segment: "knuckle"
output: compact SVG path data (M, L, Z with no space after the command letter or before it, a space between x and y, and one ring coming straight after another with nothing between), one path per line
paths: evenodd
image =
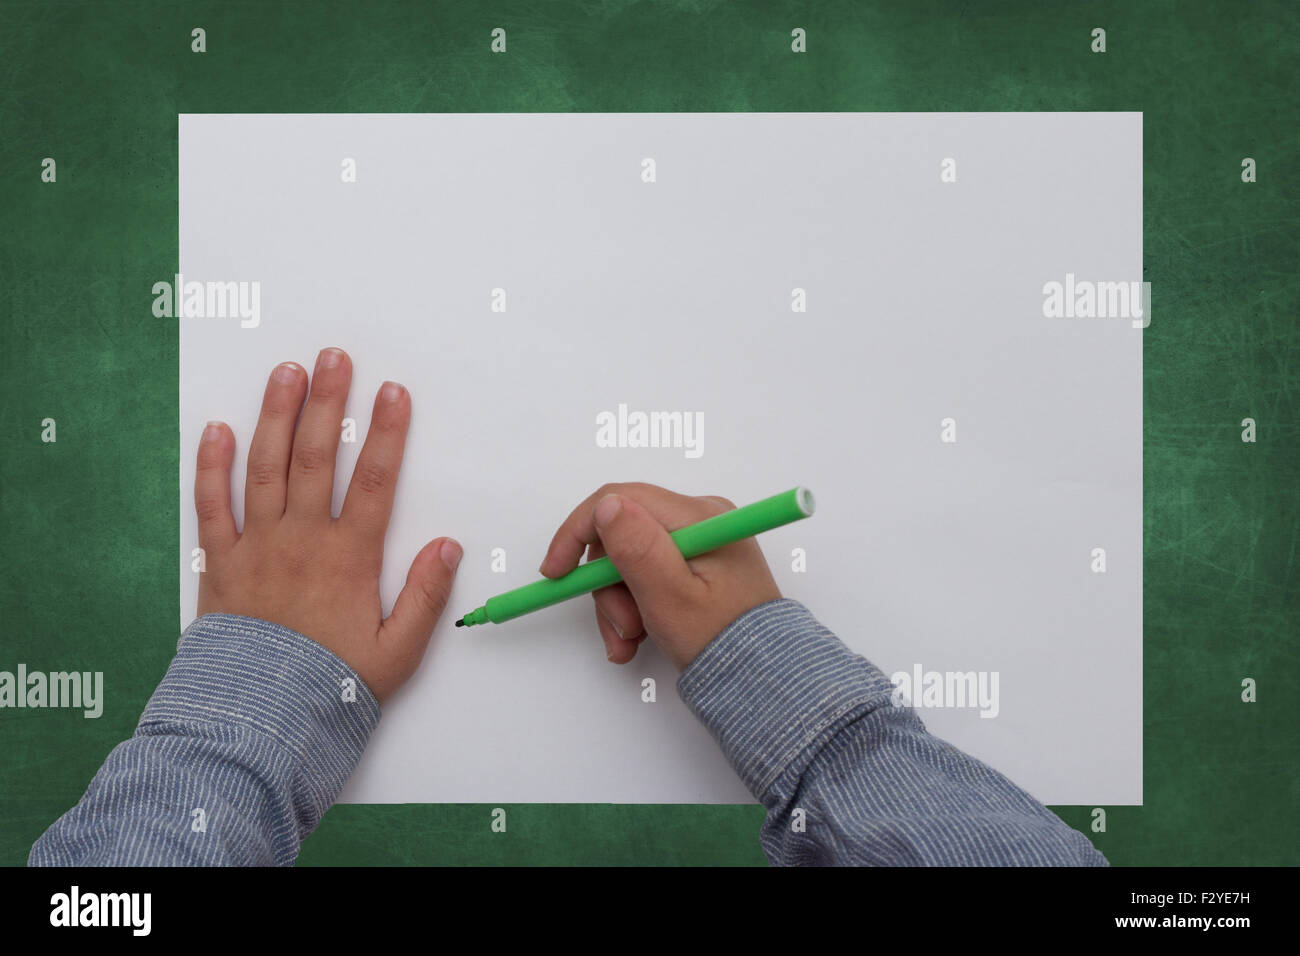
M329 459L320 447L312 445L305 445L295 450L293 457L294 470L298 474L305 477L315 476L325 471Z
M738 507L729 499L721 496L714 496L710 495L701 499L709 506L709 511L713 514L720 514L730 510L734 510Z
M395 411L386 408L378 411L372 417L369 429L370 434L379 434L390 435L401 432L404 425L402 416Z
M622 537L616 545L621 563L631 566L639 566L644 564L649 558L653 550L654 541L649 534L636 530Z
M428 610L438 613L445 607L450 595L450 583L441 576L425 575L420 582L418 591L421 601Z
M342 376L318 374L312 382L311 389L311 400L323 400L331 402L346 396L348 390L346 381Z
M220 498L208 496L196 498L195 505L196 514L200 523L211 523L221 518L225 509L225 502Z
M215 442L202 442L196 456L197 470L202 471L215 470L220 468L223 462L222 452Z
M281 471L273 462L263 459L249 460L247 472L247 479L250 486L257 488L263 488L271 486L283 481L283 475Z
M352 483L360 492L370 495L378 494L385 491L394 484L394 478L392 470L381 464L374 462L359 462L355 468Z
M296 416L301 404L300 385L296 384L288 387L273 388L268 391L264 399L262 414L264 420L275 421Z

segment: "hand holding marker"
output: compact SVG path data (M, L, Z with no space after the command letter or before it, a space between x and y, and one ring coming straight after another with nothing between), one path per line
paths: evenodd
M811 515L815 509L813 495L807 488L798 487L788 491L674 531L670 535L685 559L689 559ZM490 598L485 604L454 623L456 627L503 622L552 605L620 582L623 577L607 556L581 565L558 579L543 579Z

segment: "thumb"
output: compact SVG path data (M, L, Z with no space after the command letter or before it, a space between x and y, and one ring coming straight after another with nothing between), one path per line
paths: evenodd
M611 493L600 500L594 510L594 523L606 554L619 571L636 601L652 608L680 600L698 584L697 580L668 531L640 505L632 499Z
M463 553L461 546L450 538L438 538L426 545L415 558L408 573L406 582L396 601L391 614L382 624L380 638L413 669L422 656L436 624L447 604L455 574Z

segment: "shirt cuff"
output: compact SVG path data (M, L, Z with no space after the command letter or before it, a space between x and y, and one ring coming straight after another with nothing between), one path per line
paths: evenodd
M708 728L751 793L760 801L778 777L803 756L805 762L843 725L878 707L887 706L894 686L880 670L854 653L797 601L781 598L749 610L726 627L684 671L676 684L679 694L698 719Z
M293 798L302 822L312 827L331 805L358 761L381 715L378 701L364 681L347 663L319 643L287 627L252 617L211 613L198 618L182 633L176 656L141 717L137 735L163 733L197 722L243 727L270 738L289 754L294 769Z

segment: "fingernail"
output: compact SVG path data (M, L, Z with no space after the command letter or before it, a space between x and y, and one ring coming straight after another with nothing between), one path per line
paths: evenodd
M299 366L291 362L286 362L276 367L273 373L274 380L278 383L286 385L293 384L298 378Z
M319 367L326 369L335 368L341 364L343 354L341 350L334 348L328 348L321 351L318 360Z
M446 566L452 571L456 571L463 555L463 551L460 545L453 540L447 539L442 545L440 549L440 556Z
M380 391L381 400L388 402L396 402L402 395L403 387L397 383L389 381L383 384Z
M620 496L611 494L606 496L599 501L594 512L595 523L598 527L607 525L613 521L621 509L622 503Z
M602 611L602 617L606 620L616 633L620 639L625 640L624 633L617 623L609 615Z
M211 421L207 424L202 434L201 441L208 442L217 441L221 435L221 422Z

